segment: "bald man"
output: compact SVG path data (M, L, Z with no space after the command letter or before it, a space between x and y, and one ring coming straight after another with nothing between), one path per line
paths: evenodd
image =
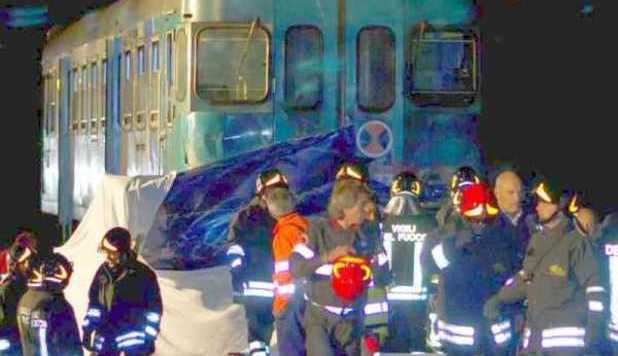
M530 238L530 234L529 223L530 219L522 208L523 194L522 187L523 187L521 179L514 171L506 170L499 174L495 181L494 191L498 205L501 211L497 220L496 227L502 230L501 236L513 239L518 249L519 263L523 262L524 255Z

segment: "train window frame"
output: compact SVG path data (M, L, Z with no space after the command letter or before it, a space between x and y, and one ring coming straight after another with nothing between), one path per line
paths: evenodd
M124 73L123 79L127 82L131 82L132 80L133 73L132 72L132 51L130 49L123 51L123 67Z
M90 68L90 77L91 97L90 110L91 114L89 119L90 123L90 135L98 135L98 118L100 103L99 93L100 91L99 83L98 70L99 70L97 61L96 60L91 63Z
M150 63L151 71L152 73L159 72L160 70L160 41L161 40L157 39L151 42L150 51L151 55L150 57L151 59Z
M406 80L405 87L406 97L416 105L420 107L429 106L458 107L467 107L473 104L477 99L480 94L480 87L479 36L473 29L465 28L456 28L450 27L444 29L436 30L430 29L427 33L445 36L460 37L460 40L454 39L449 41L458 41L470 43L472 48L472 75L473 89L470 91L446 91L434 90L416 91L412 90L414 78L414 67L413 63L414 49L414 42L418 42L418 32L413 29L407 45L408 49L408 53L406 56ZM444 39L437 38L425 41L421 38L421 42L439 42Z
M56 108L58 99L59 85L59 80L55 71L50 72L51 80L50 86L51 98L51 102L49 103L50 109L50 133L56 133Z
M80 83L81 88L80 113L80 119L79 128L80 134L85 135L88 133L88 129L89 113L87 113L89 107L87 107L89 103L87 100L89 99L89 85L88 83L89 67L87 63L86 63L81 66Z
M145 47L143 44L138 46L136 51L137 55L136 63L137 67L137 73L138 77L142 76L146 74L146 55L145 51L146 51Z
M99 124L101 132L104 133L105 129L107 113L107 100L108 94L107 85L108 75L107 71L109 70L107 57L101 60L101 74L100 87L101 93L100 97L101 107L99 118Z
M301 24L302 25L294 25L287 28L284 37L284 80L284 101L286 108L296 111L315 111L319 109L323 103L324 97L324 35L321 29L318 26ZM292 103L293 99L288 97L290 95L288 91L290 72L292 66L289 61L289 54L292 50L289 46L291 42L288 36L290 36L292 32L298 30L313 30L317 31L318 37L320 68L320 74L318 88L315 101L310 105L296 105Z
M364 112L371 113L383 113L389 111L395 103L397 98L396 92L397 70L397 51L396 46L397 40L395 32L389 26L377 25L370 25L368 26L363 26L358 30L356 38L356 64L355 68L356 82L356 102L359 109ZM361 100L361 59L361 47L362 35L366 32L377 30L386 30L391 40L391 47L393 62L391 75L392 79L392 94L389 99L388 105L377 107L373 105L365 105ZM377 53L382 53L383 49Z
M71 122L70 129L72 132L76 132L78 128L79 124L78 114L79 98L79 79L77 67L73 67L69 72L69 76L68 81L70 83L69 94L69 110Z
M188 63L186 54L189 43L189 37L185 28L176 29L174 49L174 75L176 83L174 87L175 89L175 97L178 102L182 102L186 99L187 87L187 63Z
M172 87L174 83L174 53L174 49L175 45L174 40L174 33L171 31L166 34L166 79L168 88Z
M193 58L195 65L192 72L194 85L192 86L193 94L199 99L207 102L212 105L222 106L229 105L257 105L262 104L268 101L271 93L271 87L270 74L272 70L272 36L268 28L262 25L258 18L251 22L210 24L200 27L195 36L193 41L194 51ZM255 21L255 29L261 31L266 41L265 51L265 55L262 62L265 63L264 80L265 85L263 93L256 100L239 100L235 99L229 100L218 100L200 95L198 91L198 83L200 63L199 51L199 46L200 36L207 31L218 31L245 29L249 30Z

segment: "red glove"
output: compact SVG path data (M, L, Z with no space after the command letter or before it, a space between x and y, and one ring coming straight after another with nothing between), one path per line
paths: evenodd
M363 341L365 345L366 348L370 354L376 353L380 351L380 344L378 339L375 335L371 334L368 334L364 336Z

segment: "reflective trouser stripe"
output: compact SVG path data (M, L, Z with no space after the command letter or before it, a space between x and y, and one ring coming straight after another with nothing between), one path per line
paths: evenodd
M541 344L542 348L576 347L585 347L585 329L578 327L560 327L558 328L554 328L544 329L542 332L542 339Z

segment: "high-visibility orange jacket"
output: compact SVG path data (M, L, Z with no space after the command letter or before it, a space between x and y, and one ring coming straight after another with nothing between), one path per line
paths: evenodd
M273 278L275 289L273 304L273 312L275 316L281 314L286 308L290 297L294 294L295 288L293 278L290 269L290 264L289 259L296 244L305 242L307 229L309 222L298 213L294 212L279 218L273 230L273 252L275 264L275 271Z

